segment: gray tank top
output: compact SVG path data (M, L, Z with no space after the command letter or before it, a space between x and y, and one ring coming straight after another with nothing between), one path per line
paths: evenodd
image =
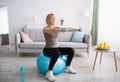
M57 41L58 43L58 33L54 33L48 34L49 33L44 33L44 35L46 43L45 47L48 48L54 48L58 47Z

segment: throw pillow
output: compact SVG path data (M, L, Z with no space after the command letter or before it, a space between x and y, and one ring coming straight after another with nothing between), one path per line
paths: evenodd
M82 32L74 32L72 38L73 39L70 41L75 42L83 43L84 33Z
M33 42L32 39L27 35L29 34L22 33L24 32L19 32L22 40L24 42Z

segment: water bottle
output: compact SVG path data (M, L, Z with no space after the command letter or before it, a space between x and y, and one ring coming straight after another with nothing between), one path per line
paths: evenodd
M20 82L25 82L25 67L23 66L21 67L20 68Z

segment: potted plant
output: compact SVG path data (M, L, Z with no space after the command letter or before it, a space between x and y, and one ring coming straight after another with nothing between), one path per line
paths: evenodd
M60 19L60 25L63 25L64 21L64 19Z

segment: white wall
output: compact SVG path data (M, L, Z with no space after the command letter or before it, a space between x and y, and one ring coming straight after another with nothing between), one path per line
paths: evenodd
M119 10L120 6L120 1L118 0L100 0L100 5L99 9L100 7L99 11L100 9L99 14L99 32L98 37L99 35L98 40L99 38L98 42L106 42L113 48L120 48L120 8Z
M81 27L82 27L85 32L89 32L89 31L91 27L91 16L92 0L0 0L1 3L4 3L8 5L9 22L10 32L10 43L14 43L14 37L15 33L16 33L22 29L26 24L30 24L32 21L32 17L35 16L36 16L37 20L37 24L38 23L41 25L45 25L45 19L47 14L52 12L55 13L56 17L56 24L59 24L59 21L61 18L65 20L64 25L66 26Z

